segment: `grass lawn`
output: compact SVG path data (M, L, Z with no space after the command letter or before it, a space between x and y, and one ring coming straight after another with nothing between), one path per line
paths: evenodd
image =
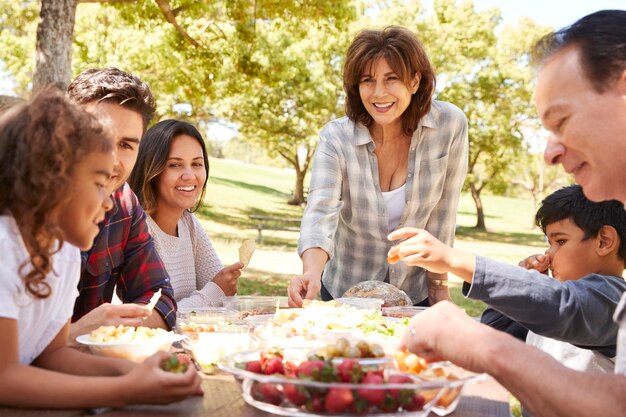
M236 250L241 240L256 237L257 232L248 215L297 218L302 216L302 208L286 204L295 185L294 171L249 165L234 161L210 159L210 174L204 206L198 213L210 235L213 242L224 263L228 264L236 261ZM529 200L484 195L483 202L486 213L487 232L478 232L472 228L476 221L474 204L469 194L463 194L459 206L457 235L455 244L457 248L505 262L516 263L530 254L543 252L546 248L542 233L536 228L531 227L534 213ZM250 267L246 269L240 281L240 294L284 295L290 278L302 272L296 252L298 233L285 231L264 231L262 241ZM465 299L460 292L460 284L452 282L450 288L453 299L472 316L478 316L484 308L483 303ZM274 262L268 266L267 260L272 257Z

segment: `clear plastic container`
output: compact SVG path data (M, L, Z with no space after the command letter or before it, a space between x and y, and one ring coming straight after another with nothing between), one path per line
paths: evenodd
M412 317L422 312L426 311L430 307L412 306L396 306L392 307L383 307L382 312L383 316L399 318Z
M225 357L219 363L219 368L242 380L242 389L244 400L249 404L261 410L274 414L290 416L307 416L330 415L355 416L364 415L385 417L400 414L407 417L425 417L433 407L437 407L440 399L448 392L454 391L457 397L452 401L458 401L458 389L478 376L474 374L454 381L444 378L433 380L425 380L416 375L401 373L387 368L379 373L386 383L378 384L332 382L319 382L307 377L301 378L279 374L268 375L251 371L248 364L260 360L262 351L242 352ZM360 397L361 411L349 406L342 411L329 409L329 396L342 392L344 397L348 395L350 403ZM292 348L283 350L283 361L297 366L309 357L306 349ZM388 401L383 408L380 399L393 395L394 401ZM317 405L313 405L307 398L317 398L321 399ZM414 397L419 397L420 401L415 401Z
M239 319L239 312L234 309L223 307L203 307L205 308L187 309L179 309L176 314L177 320L177 324L182 323L186 324L193 323L198 323L213 322L221 320L235 320Z
M341 304L350 306L361 309L371 309L381 311L382 305L384 304L384 300L376 298L347 297L342 297L340 298L334 299Z
M250 326L242 321L238 319L234 321L225 320L212 322L207 321L202 323L198 322L186 324L178 329L186 337L183 342L183 346L192 353L195 360L205 373L213 373L215 364L225 355L235 352L249 350L251 346L250 330Z
M265 314L274 314L278 305L279 308L287 307L287 297L271 296L231 296L223 298L223 307L235 310L239 312L239 318L243 319L250 316Z

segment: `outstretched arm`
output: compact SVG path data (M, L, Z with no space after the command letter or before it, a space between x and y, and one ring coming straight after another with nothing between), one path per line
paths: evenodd
M490 374L514 395L537 417L577 416L622 416L626 406L626 376L575 371L561 365L549 355L506 334L476 322L457 307L448 302L441 302L411 320L403 341L410 351L430 359L441 358L449 360L469 370Z
M124 375L116 377L104 376L79 376L58 372L65 371L86 374L91 373L83 368L95 364L85 355L71 357L79 362L72 364L57 363L65 354L55 350L67 349L61 343L61 334L32 366L20 364L18 350L18 332L17 323L14 319L0 318L0 405L13 407L46 408L84 408L104 406L122 407L129 404L146 403L165 404L181 400L190 395L198 394L200 389L200 377L192 367L183 375L166 372L160 369L160 364L169 354L160 351ZM51 366L52 370L43 368Z

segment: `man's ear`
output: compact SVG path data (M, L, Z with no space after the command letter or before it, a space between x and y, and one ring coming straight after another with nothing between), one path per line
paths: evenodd
M620 239L615 228L609 225L603 225L600 229L597 236L599 244L598 243L597 252L599 256L605 256L610 254L618 250L620 243Z

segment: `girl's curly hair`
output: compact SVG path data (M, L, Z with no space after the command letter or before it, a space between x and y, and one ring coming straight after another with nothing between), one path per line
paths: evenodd
M0 120L0 213L13 216L30 257L20 267L19 272L24 280L27 291L38 299L50 296L50 286L44 279L52 269L52 255L61 248L65 235L58 225L58 219L70 198L73 185L71 177L75 167L85 156L94 152L112 152L113 145L109 135L93 116L69 102L60 91L46 90L39 94L29 103L17 105L4 114Z

